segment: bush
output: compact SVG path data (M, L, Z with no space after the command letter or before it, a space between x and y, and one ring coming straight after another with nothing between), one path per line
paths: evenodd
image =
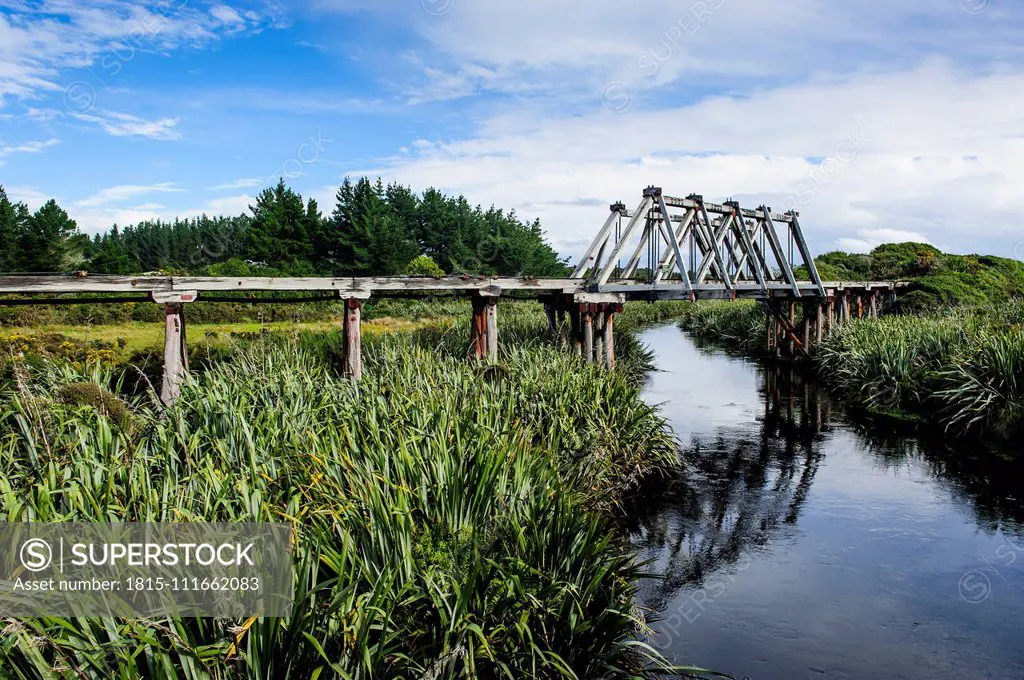
M425 255L420 255L409 262L405 269L405 274L415 276L421 276L439 278L445 276L445 272L440 266L435 263L433 259Z

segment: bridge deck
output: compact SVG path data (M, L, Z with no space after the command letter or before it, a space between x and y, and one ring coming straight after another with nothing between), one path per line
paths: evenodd
M568 294L592 298L679 300L692 299L680 282L662 281L654 285L636 281L611 280L602 286L586 279L507 277L468 277L422 278L418 277L270 278L119 276L82 274L62 275L22 275L0 276L0 294L13 295L115 294L138 293L158 301L163 298L194 294L197 301L227 292L293 292L328 293L339 299L353 298L364 299L374 296L398 297L428 294L483 294L492 296L507 292L526 297ZM820 297L817 284L797 281L798 296L792 285L768 281L763 288L755 283L734 283L732 291L722 283L708 282L692 287L696 299L789 299L801 297ZM823 282L827 297L843 291L894 291L905 284L897 282L862 281L858 282ZM11 302L33 304L34 297L23 300L0 300L0 305ZM89 302L104 303L104 298L94 298ZM61 298L49 302L61 302Z

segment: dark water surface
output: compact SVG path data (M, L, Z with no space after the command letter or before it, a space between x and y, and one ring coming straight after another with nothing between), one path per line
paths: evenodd
M659 403L684 445L689 468L683 481L632 514L632 537L660 579L641 582L637 605L658 615L651 643L675 662L695 664L755 680L946 679L1024 680L1024 468L991 455L975 457L971 450L952 453L941 444L858 423L811 381L711 349L702 349L673 326L646 331L644 339L656 353L660 371L651 375L645 393L649 403Z

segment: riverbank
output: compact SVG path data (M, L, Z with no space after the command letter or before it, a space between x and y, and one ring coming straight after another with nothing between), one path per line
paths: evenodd
M76 669L76 677L175 677L186 667L197 677L472 677L610 678L647 676L672 671L659 655L635 643L646 623L631 605L640 572L631 549L617 530L621 502L647 479L667 473L679 464L677 444L656 408L642 402L635 372L649 360L628 330L676 314L679 308L641 305L620 324L624 370L611 373L549 345L537 306L503 314L501 359L494 365L465 362L465 324L446 320L417 330L370 336L364 346L365 378L357 384L339 377L332 362L339 345L336 332L267 333L230 348L230 357L212 352L188 380L178 405L162 416L150 391L120 391L120 397L80 386L124 387L112 369L53 361L19 368L0 436L0 475L9 491L0 497L5 521L291 521L297 533L295 603L292 619L123 621L36 619L17 622L0 643L2 666L22 677L50 677L52 668Z
M993 307L956 309L919 315L856 319L835 328L816 350L812 363L819 376L852 405L878 415L928 422L960 437L992 437L1008 441L1024 433L1024 300ZM756 357L762 350L766 315L757 303L701 303L686 312L678 325L701 339L720 343Z

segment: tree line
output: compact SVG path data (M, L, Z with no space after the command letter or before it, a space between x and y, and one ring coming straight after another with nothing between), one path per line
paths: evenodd
M452 197L432 188L418 195L406 186L361 178L354 182L346 178L337 192L332 213L324 215L314 199L305 199L282 182L261 192L247 215L146 221L89 237L79 231L74 220L52 199L33 214L23 203L12 203L0 186L0 271L57 272L80 270L108 274L135 274L147 272L204 275L320 275L333 276L473 274L543 276L565 276L567 264L548 243L539 221L525 222L512 211L470 205L464 196Z

